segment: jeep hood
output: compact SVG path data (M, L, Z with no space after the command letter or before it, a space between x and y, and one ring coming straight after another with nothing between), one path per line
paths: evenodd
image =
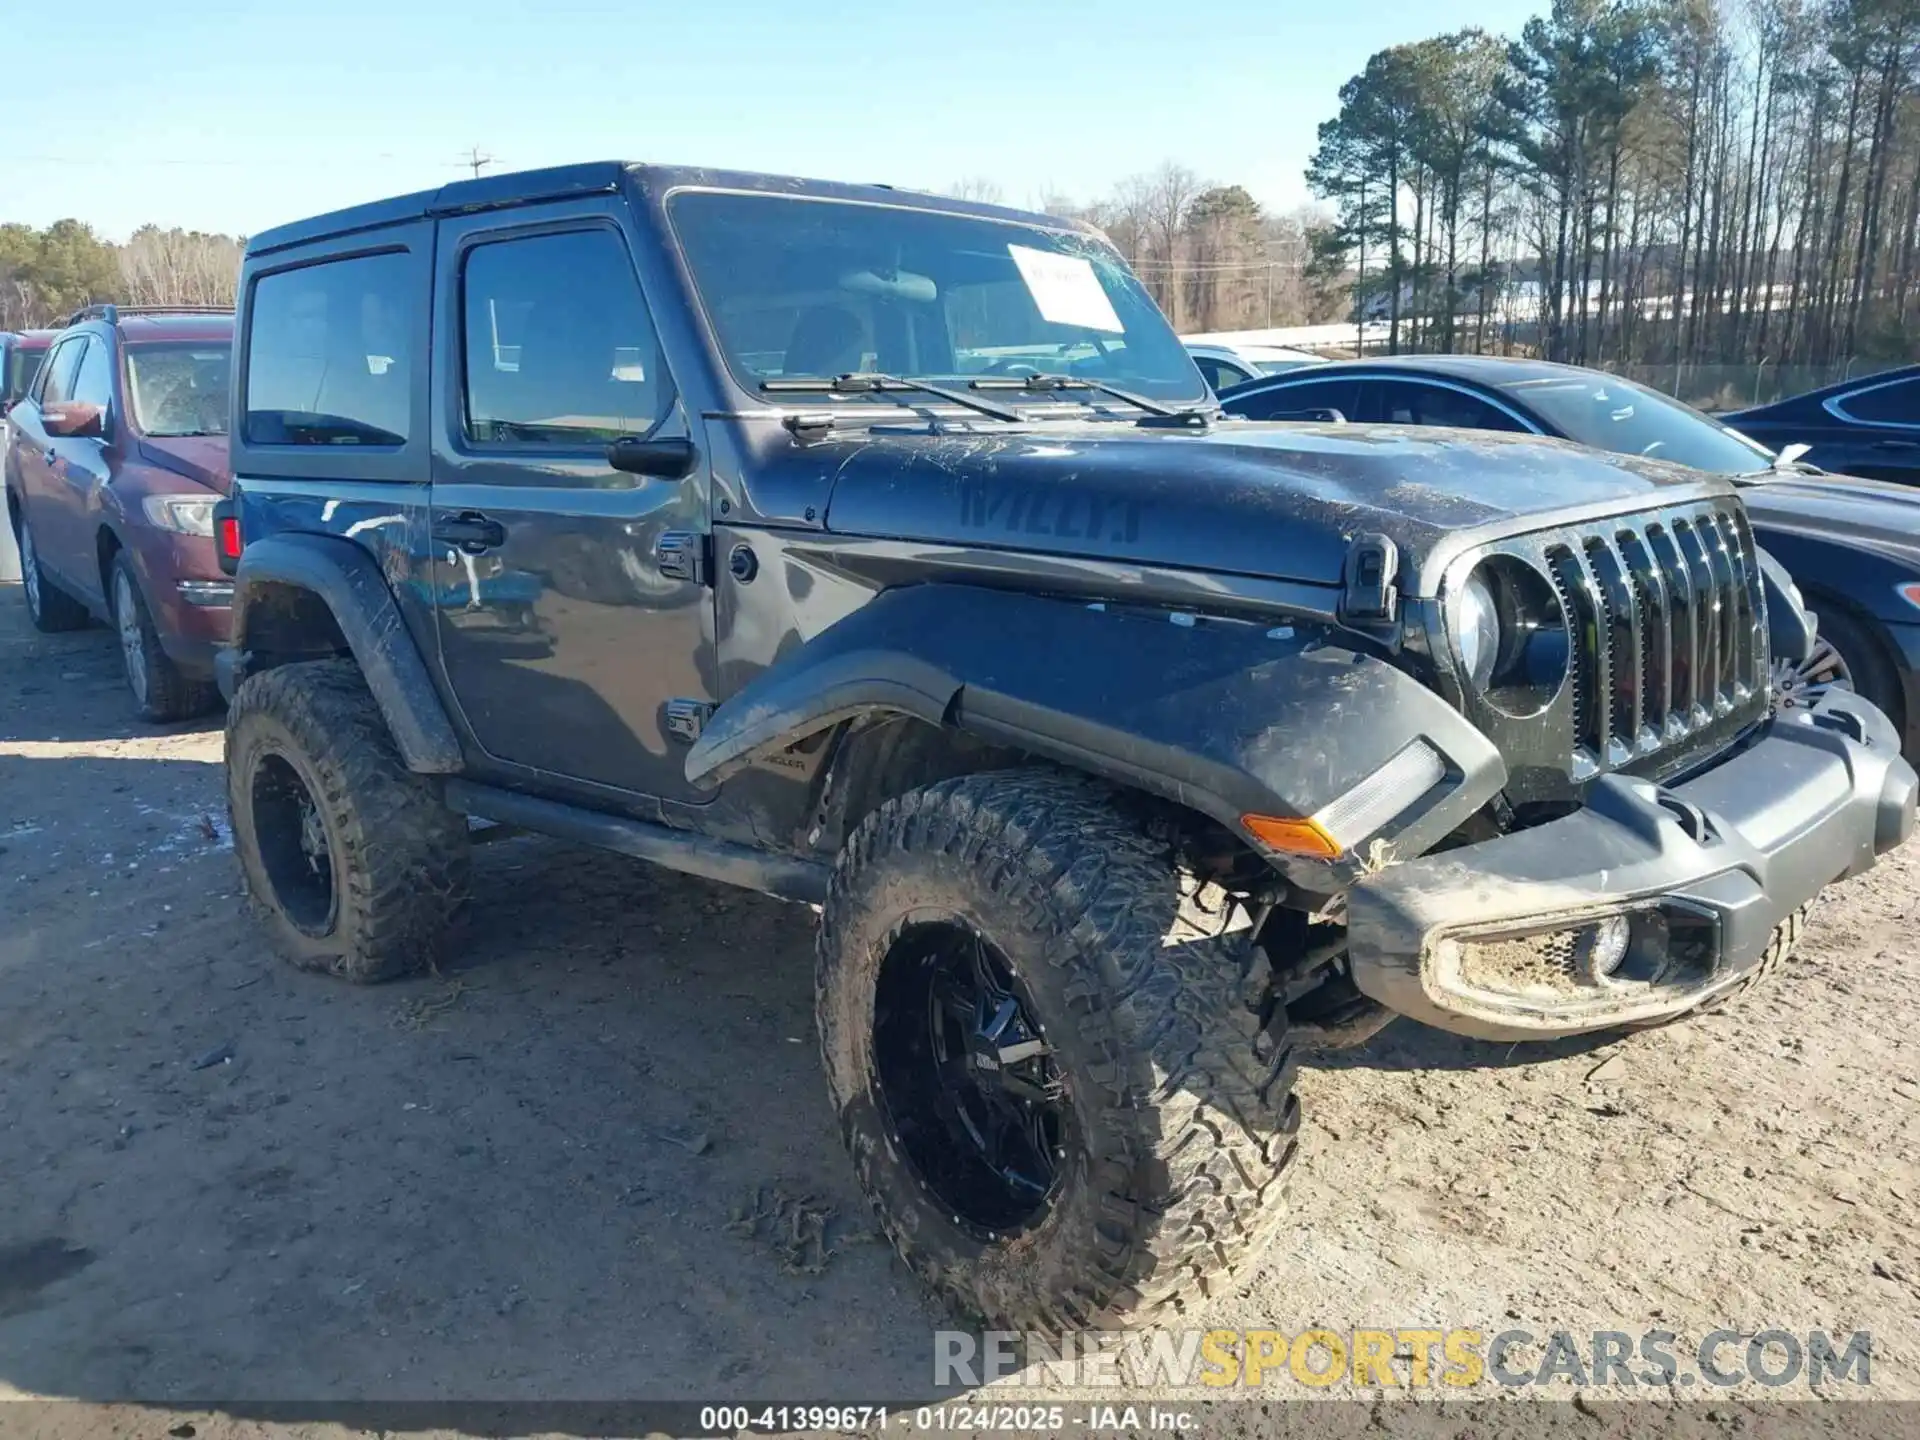
M1545 437L1410 427L1317 426L1228 420L1201 431L1159 430L1112 422L1065 422L1003 432L865 431L809 447L809 460L835 469L825 525L839 535L989 546L1328 585L1340 584L1347 542L1358 533L1382 532L1416 563L1449 537L1483 529L1520 531L1551 526L1564 510L1628 511L1728 490L1727 483L1676 466L1596 451Z

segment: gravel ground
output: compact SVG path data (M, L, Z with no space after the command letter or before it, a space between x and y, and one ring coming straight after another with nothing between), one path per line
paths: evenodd
M223 808L218 731L137 725L106 632L35 636L13 586L0 589L0 1395L80 1398L103 1408L13 1409L0 1424L59 1434L255 1431L276 1400L941 1399L931 1380L934 1330L952 1326L877 1240L845 1165L815 1056L808 912L610 857L525 838L480 849L470 941L444 974L367 990L293 972L272 959L242 908ZM1320 1058L1300 1082L1307 1119L1291 1196L1297 1223L1270 1257L1195 1323L1230 1328L1468 1327L1484 1331L1674 1330L1685 1348L1713 1330L1872 1332L1872 1386L1825 1393L1920 1399L1920 1068L1916 862L1912 848L1819 902L1809 938L1772 987L1731 1012L1652 1032L1554 1048L1488 1046L1396 1024L1359 1051ZM1768 1395L1749 1386L1636 1407L1637 1427L1691 1423L1763 1433ZM1475 1416L1471 1433L1534 1433L1544 1416L1508 1405ZM1442 1417L1376 1405L1340 1411L1401 1432ZM1214 1413L1206 1428L1257 1431L1282 1419L1249 1405ZM1604 1402L1547 1416L1570 1435L1598 1433ZM1868 1410L1826 1405L1796 1413L1857 1432ZM1161 1388L1111 1391L1106 1402L1172 1400ZM1870 1412L1911 1434L1900 1407ZM1283 1381L1261 1399L1307 1394Z

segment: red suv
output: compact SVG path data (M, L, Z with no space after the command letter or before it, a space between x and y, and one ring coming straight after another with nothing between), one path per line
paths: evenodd
M229 490L227 444L232 313L102 306L79 311L57 337L28 390L11 409L4 473L7 510L20 551L22 579L31 618L42 632L77 628L97 616L118 631L130 687L143 717L157 722L185 718L215 705L211 660L228 633L232 585L220 570L213 541L213 507Z
M20 332L0 332L0 417L4 415L26 391L49 344L58 331L34 329Z

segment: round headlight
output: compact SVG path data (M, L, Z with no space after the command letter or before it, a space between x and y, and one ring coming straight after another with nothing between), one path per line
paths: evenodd
M1456 644L1463 667L1474 688L1484 691L1490 686L1500 653L1501 640L1499 610L1491 585L1485 575L1476 571L1467 581L1460 594L1457 613Z
M1564 614L1552 584L1540 572L1516 556L1491 557L1475 567L1457 593L1451 612L1456 652L1471 687L1496 709L1520 719L1537 713L1552 703L1567 678L1570 655L1570 639Z

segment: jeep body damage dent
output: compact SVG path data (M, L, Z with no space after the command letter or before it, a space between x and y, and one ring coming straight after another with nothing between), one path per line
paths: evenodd
M1406 806L1380 834L1400 853L1418 854L1451 833L1502 789L1505 769L1493 746L1440 698L1379 658L1323 643L1323 629L1208 620L1120 610L970 586L929 584L887 591L774 664L717 710L686 760L689 780L709 786L838 722L869 714L899 713L1156 794L1217 821L1245 838L1241 816L1309 817L1419 739L1443 756L1446 775L1425 794L1405 796ZM1337 895L1361 872L1358 854L1330 862L1275 852L1268 856L1299 889Z
M236 571L232 648L221 653L215 666L223 693L230 698L250 672L290 660L309 659L345 648L358 664L410 771L448 775L462 769L461 749L420 652L405 625L393 593L372 556L354 541L321 534L285 533L247 544Z
M1403 863L1361 881L1348 898L1349 952L1356 987L1394 1011L1450 1031L1491 1039L1534 1039L1670 1018L1734 986L1767 955L1775 933L1826 885L1864 871L1913 828L1916 783L1892 726L1879 711L1849 693L1834 693L1818 709L1783 711L1743 751L1672 787L1616 774L1593 782L1583 809L1539 826ZM1600 982L1574 975L1584 934L1613 915L1625 918L1630 938L1621 973ZM1474 954L1497 955L1503 946L1508 958L1530 951L1545 959L1506 985L1500 976L1474 975Z

